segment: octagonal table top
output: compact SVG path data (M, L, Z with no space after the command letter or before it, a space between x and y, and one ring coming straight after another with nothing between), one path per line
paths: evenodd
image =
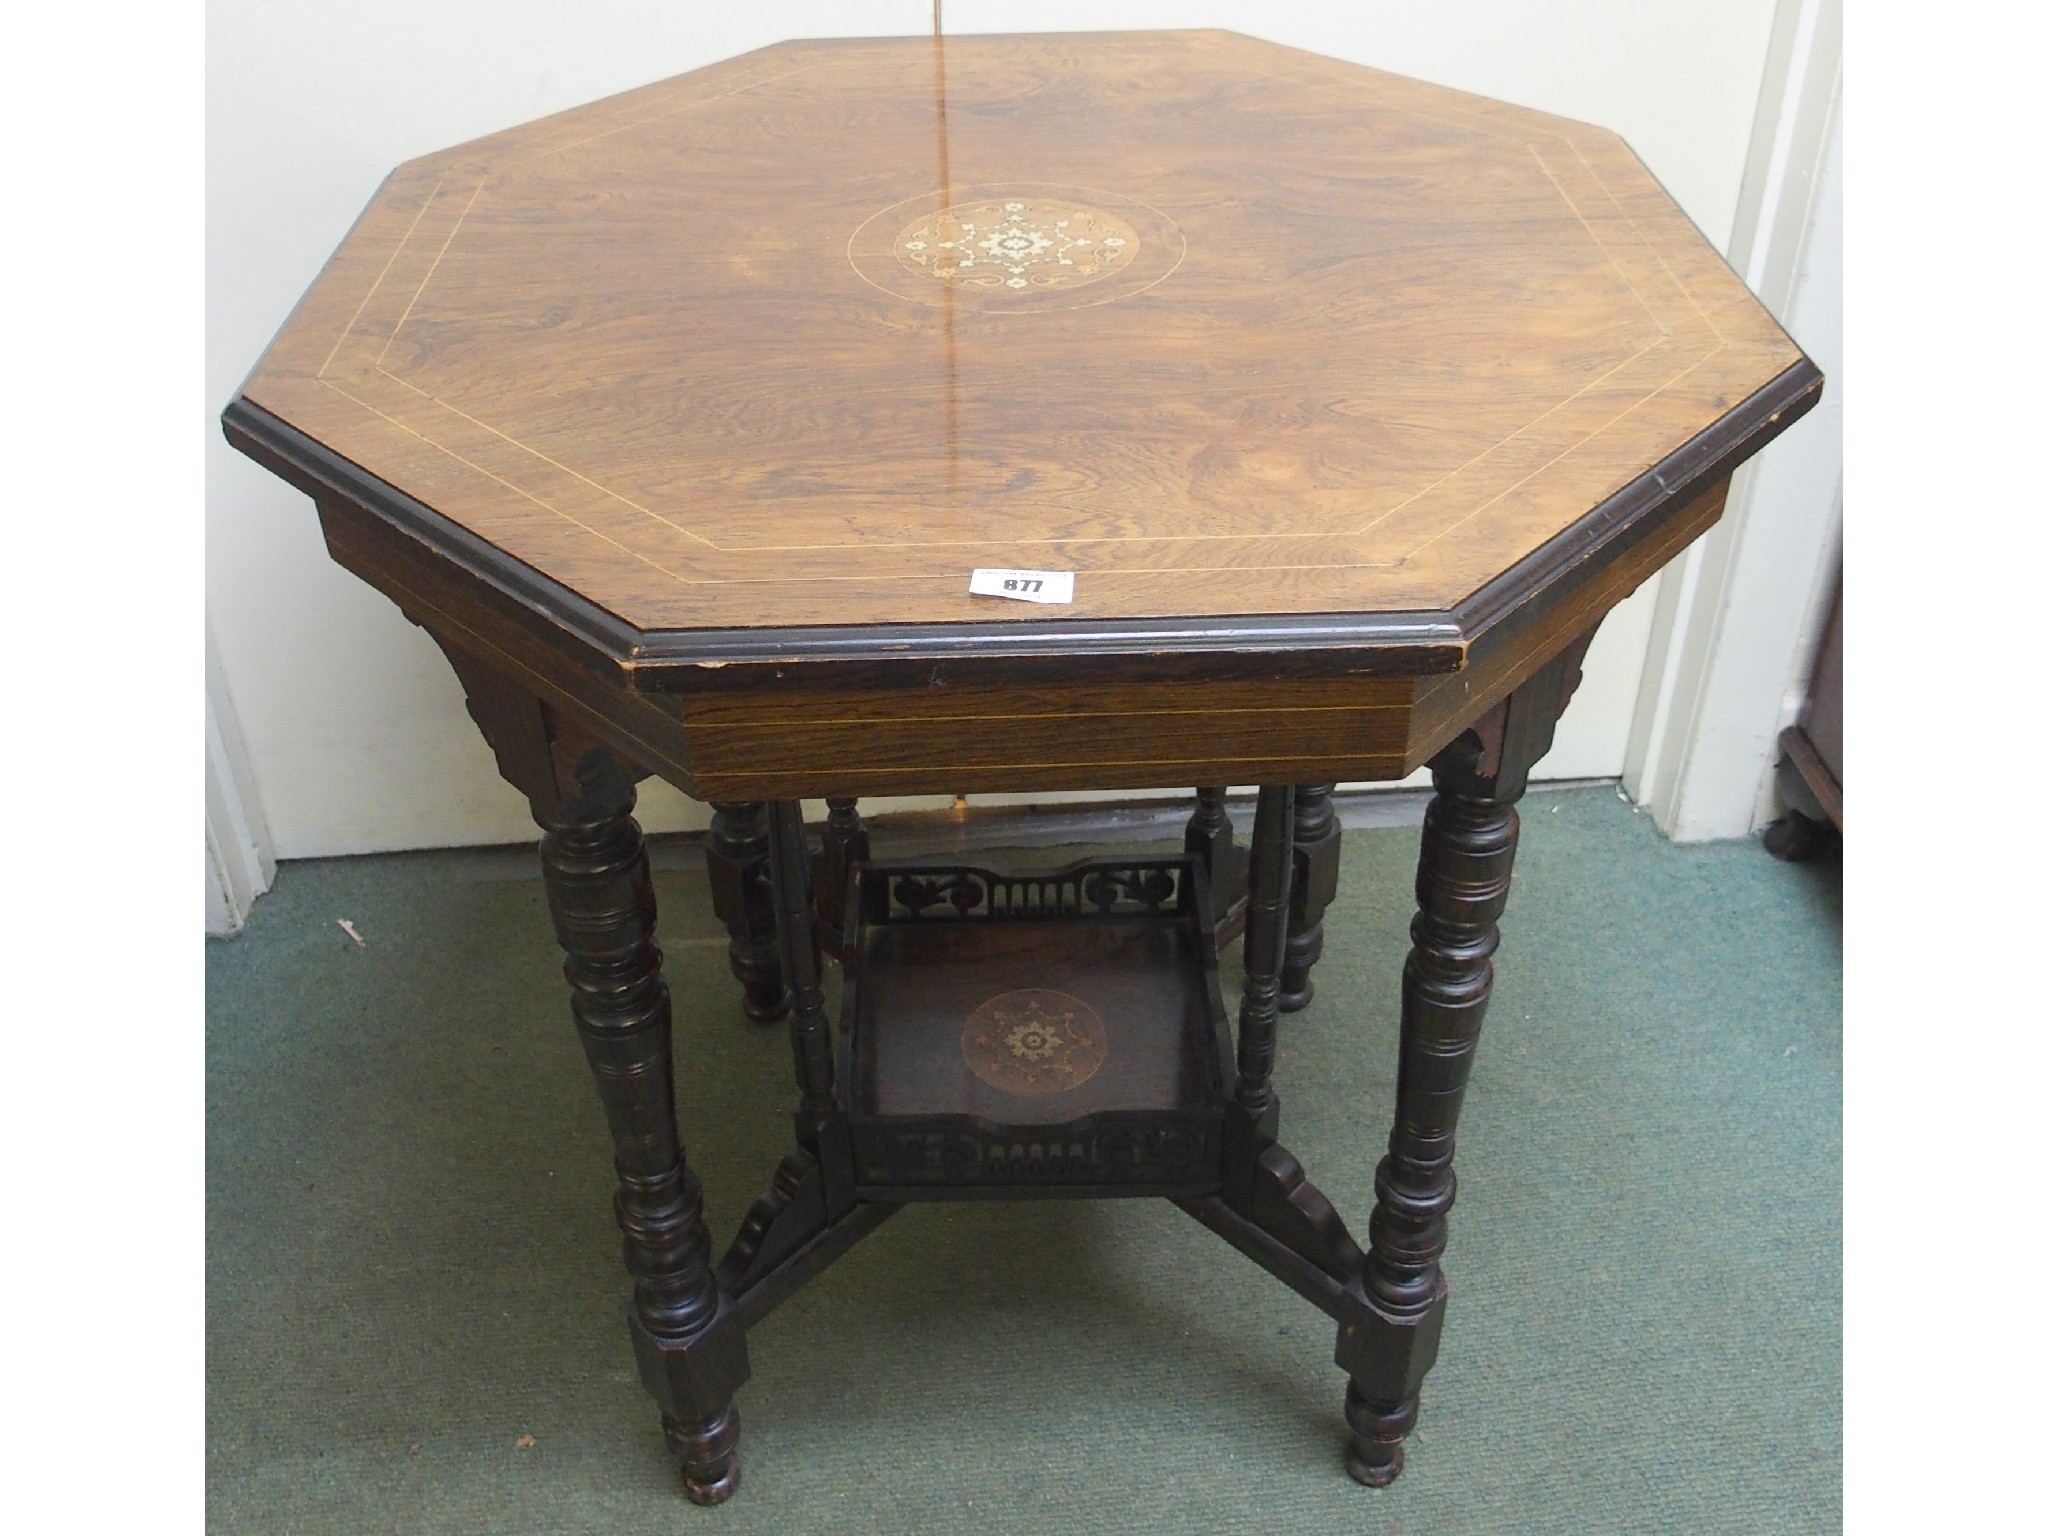
M1169 32L786 43L406 163L380 189L229 408L230 431L410 523L441 550L633 659L703 662L930 635L935 646L1138 636L1136 643L1379 643L1420 671L1454 667L1476 621L1527 602L1617 534L1677 509L1811 405L1820 376L1619 138L1604 130L1224 32ZM1075 572L1072 605L1046 608L969 594L978 566Z

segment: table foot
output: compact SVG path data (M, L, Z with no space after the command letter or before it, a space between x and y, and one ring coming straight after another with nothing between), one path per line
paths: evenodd
M1369 1399L1354 1381L1347 1389L1344 1415L1352 1433L1344 1453L1345 1470L1360 1484L1376 1488L1388 1486L1401 1474L1405 1459L1403 1442L1415 1425L1420 1399L1414 1395L1394 1405Z
M690 1425L664 1415L663 1428L666 1441L682 1467L685 1495L693 1504L710 1507L724 1502L736 1492L741 1474L737 1452L740 1424L737 1404L728 1404L722 1412Z
M1784 816L1771 822L1765 829L1762 839L1765 849L1775 858L1784 862L1806 862L1816 857L1832 830L1828 824L1814 819L1797 810L1788 809Z

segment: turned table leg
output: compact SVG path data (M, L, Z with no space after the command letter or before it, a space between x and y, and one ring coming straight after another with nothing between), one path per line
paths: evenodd
M748 1017L764 1024L784 1017L789 1005L778 960L768 877L768 810L763 802L712 802L713 814L705 848L714 911L729 932L729 965L744 989L743 1008Z
M1434 764L1435 795L1423 831L1411 954L1404 973L1397 1114L1389 1152L1378 1167L1365 1284L1377 1309L1420 1330L1436 1327L1445 1292L1439 1261L1445 1249L1456 1183L1452 1160L1456 1124L1491 987L1498 919L1505 905L1519 821L1512 800L1495 799L1471 771L1471 753L1453 750ZM1403 1440L1415 1424L1420 1375L1371 1369L1355 1374L1345 1400L1352 1441L1345 1460L1354 1477L1370 1485L1383 1485L1399 1474Z
M1295 795L1292 828L1295 864L1285 958L1277 1006L1286 1013L1302 1010L1313 1000L1314 988L1310 973L1323 950L1323 914L1337 891L1341 832L1334 805L1334 783L1297 786Z
M1457 1185L1453 1164L1456 1128L1492 985L1499 920L1505 907L1519 827L1516 807L1530 768L1548 748L1555 723L1578 680L1584 639L1535 675L1430 762L1435 792L1423 829L1416 887L1418 909L1403 979L1396 1114L1387 1154L1378 1166L1363 1281L1364 1317L1341 1329L1336 1359L1351 1375L1344 1410L1351 1434L1344 1461L1353 1478L1373 1487L1389 1484L1403 1469L1403 1442L1416 1423L1421 1383L1436 1356L1448 1290L1441 1267Z
M564 950L574 1017L610 1123L619 1182L614 1204L634 1291L627 1316L644 1382L661 1407L666 1440L682 1465L686 1494L697 1504L717 1504L737 1486L739 1417L732 1395L749 1374L744 1332L721 1296L711 1266L698 1180L686 1162L675 1119L671 1071L671 1004L654 938L655 905L640 829L630 814L636 800L630 776L599 748L587 755L579 772L582 795L535 808L543 828L542 861L555 929Z
M1184 851L1201 861L1208 879L1219 945L1233 941L1244 929L1249 876L1247 850L1234 842L1234 829L1226 807L1226 786L1209 786L1196 789L1196 806L1184 831Z
M1262 786L1257 804L1249 866L1243 988L1237 1024L1236 1103L1258 1135L1269 1137L1276 1131L1277 1109L1270 1079L1275 1057L1280 976L1288 928L1293 861L1290 843L1294 790L1291 785ZM1249 1167L1249 1159L1238 1159L1238 1165Z
M869 835L859 816L856 797L826 797L828 816L823 830L814 879L814 903L820 938L829 953L841 956L845 934L845 901L850 870L870 857Z
M769 865L773 916L782 969L790 988L790 1038L800 1105L794 1118L799 1146L818 1160L825 1219L835 1222L853 1207L852 1146L837 1096L831 1027L826 1014L817 917L800 802L776 800L768 808L770 842Z

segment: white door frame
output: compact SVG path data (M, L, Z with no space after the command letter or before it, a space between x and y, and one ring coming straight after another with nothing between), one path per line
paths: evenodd
M1841 152L1841 0L1780 0L1730 250L1733 266L1828 376L1822 401L1808 417L1736 475L1724 520L1664 571L1623 777L1624 788L1675 841L1745 836L1771 815L1776 737L1797 710L1839 555L1842 499Z
M276 866L270 835L249 771L244 745L217 657L210 624L206 633L206 771L207 933L225 935L241 929L256 898L268 890L275 878Z

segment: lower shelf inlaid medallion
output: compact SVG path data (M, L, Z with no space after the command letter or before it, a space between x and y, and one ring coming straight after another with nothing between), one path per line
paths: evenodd
M1106 1059L1106 1034L1101 1019L1087 1003L1064 992L1048 989L1019 989L987 1000L972 1012L961 1034L962 1053L975 1076L1002 1093L1042 1097L1071 1090L1092 1078Z

